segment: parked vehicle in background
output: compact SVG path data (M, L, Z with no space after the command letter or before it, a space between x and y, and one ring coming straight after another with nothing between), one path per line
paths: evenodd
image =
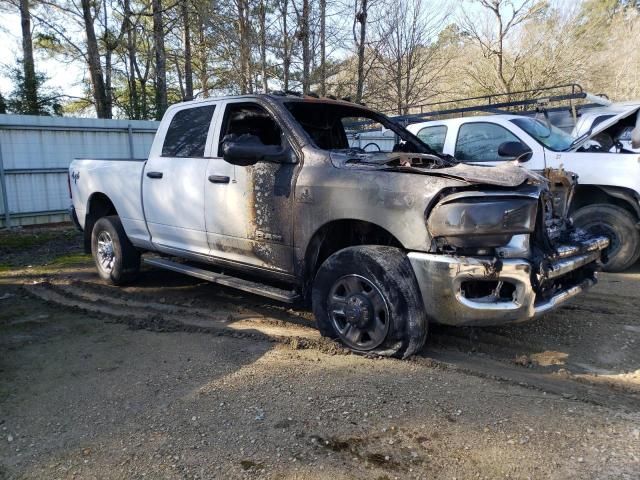
M596 283L595 272L608 241L605 237L575 232L567 220L567 207L575 186L573 175L550 169L542 176L508 163L497 167L465 165L439 155L416 137L381 114L349 102L274 94L219 98L179 104L169 108L159 128L149 158L138 161L74 160L69 168L73 216L85 234L85 248L93 254L100 276L117 285L135 279L143 252L161 254L144 259L147 263L285 302L310 301L322 335L339 339L354 351L406 357L422 348L430 321L454 325L494 325L527 320L551 310ZM347 133L360 129L392 130L398 138L390 150L368 141L370 151L349 145Z
M605 270L622 271L634 264L640 256L640 154L625 147L623 141L628 133L629 138L638 121L637 108L624 110L612 115L586 117L575 127L582 133L576 138L550 124L542 114L535 117L512 115L488 115L439 120L412 124L407 128L439 153L450 155L466 163L497 165L519 158L527 168L538 172L548 168L564 168L577 174L579 181L572 200L570 213L577 226L595 235L604 235L611 239ZM599 146L598 138L608 136L620 142L614 150ZM587 127L587 117L592 120Z
M591 138L585 146L592 151L604 151L614 153L640 153L640 144L632 145L632 133L640 134L640 101L613 103L608 106L587 109L581 113L572 132L573 138L578 138L596 128L599 124L616 116L623 116L621 120Z

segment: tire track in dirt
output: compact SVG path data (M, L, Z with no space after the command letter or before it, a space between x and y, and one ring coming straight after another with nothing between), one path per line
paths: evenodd
M157 331L184 331L252 338L288 344L295 348L313 348L328 353L347 353L345 349L335 342L322 337L300 313L276 309L266 315L244 305L216 301L212 309L151 301L136 293L127 293L98 284L74 281L67 283L54 283L44 282L23 286L30 294L49 303L80 310L99 316L105 316L135 328L142 328ZM513 364L513 353L521 347L520 343L498 333L454 330L438 327L434 337L421 356L416 357L414 361L479 377L491 379L560 395L566 398L598 405L619 407L635 411L640 410L640 395L593 382L586 378L567 374L559 375L546 369L527 368ZM499 349L489 354L468 352L469 343L481 345L481 350Z
M144 328L156 331L186 331L250 337L263 340L288 343L301 348L314 347L323 350L339 351L343 348L328 339L323 339L316 329L274 319L264 318L261 314L242 313L226 310L213 312L203 309L134 300L126 300L108 295L88 292L75 285L42 282L23 286L28 293L46 302L69 308L81 310L93 314L113 318L122 323L126 323L135 328Z

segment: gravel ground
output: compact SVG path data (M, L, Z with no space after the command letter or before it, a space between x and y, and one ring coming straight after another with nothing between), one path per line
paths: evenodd
M631 479L640 478L639 322L638 269L621 275L603 275L603 282L585 297L535 323L498 329L434 329L423 353L408 361L361 358L315 338L309 313L169 273L147 270L136 285L119 290L101 284L85 258L77 257L78 236L65 231L24 247L0 237L0 341L0 478L147 478L253 478L474 479L478 478Z

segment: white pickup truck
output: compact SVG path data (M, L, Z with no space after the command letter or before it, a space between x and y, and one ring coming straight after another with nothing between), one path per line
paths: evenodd
M476 116L416 123L406 127L439 153L453 156L458 160L469 163L496 165L514 160L518 156L530 170L541 171L546 168L564 168L578 175L578 184L572 201L570 214L577 226L591 233L607 236L611 241L604 269L610 271L621 271L633 265L640 257L640 154L622 142L602 147L602 138L629 138L630 145L632 131L637 135L640 130L640 114L636 107L590 117L577 125L577 138L553 126L541 115L536 118L507 114Z
M148 160L75 160L70 164L71 216L85 235L85 249L93 254L100 277L116 285L135 280L144 253L147 264L180 272L284 302L310 301L321 334L339 339L353 351L407 357L422 347L430 321L456 325L496 325L527 320L549 311L591 286L608 239L573 230L567 219L568 203L576 184L572 174L551 169L541 176L511 163L496 167L465 165L437 155L423 142L387 117L350 102L273 94L218 98L179 104L168 109L158 130ZM398 140L389 151L370 152L349 145L347 133L359 129L393 130Z

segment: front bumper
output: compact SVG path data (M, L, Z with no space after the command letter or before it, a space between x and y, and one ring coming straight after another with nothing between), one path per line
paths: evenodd
M595 237L584 242L578 247L566 247L558 249L558 254L544 267L535 268L531 262L525 259L499 259L488 257L468 257L412 252L408 255L419 285L429 321L456 326L489 326L526 321L554 309L596 283L595 268L609 242L606 237ZM472 293L473 287L484 286Z

